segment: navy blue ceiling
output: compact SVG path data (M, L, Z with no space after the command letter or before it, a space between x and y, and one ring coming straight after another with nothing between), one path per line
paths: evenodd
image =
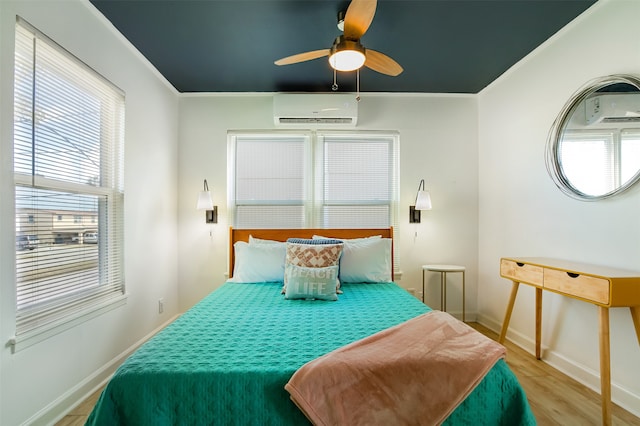
M348 2L337 0L89 0L159 71L180 92L268 92L283 91L330 92L334 74L325 58L288 66L275 66L274 60L305 51L328 48L340 33L336 26L338 11L347 9ZM389 55L405 68L401 76L391 77L363 68L360 77L360 90L366 92L477 93L517 62L593 4L597 0L379 0L375 17L368 31L361 40L364 46ZM339 91L356 91L356 73L338 73Z

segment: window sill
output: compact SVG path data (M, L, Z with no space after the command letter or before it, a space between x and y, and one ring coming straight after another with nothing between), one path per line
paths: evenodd
M8 343L13 353L34 345L64 331L83 323L104 313L125 305L127 300L127 295L125 294L104 301L68 318L62 319L32 331L11 338Z

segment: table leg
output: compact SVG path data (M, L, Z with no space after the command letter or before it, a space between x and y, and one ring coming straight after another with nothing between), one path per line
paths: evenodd
M542 288L536 287L536 291L535 319L535 343L536 347L535 351L536 355L536 359L541 360L541 334L542 312Z
M599 309L599 318L600 362L601 387L602 409L602 425L609 426L612 424L611 406L611 393L610 370L610 351L609 318L609 308L600 306Z
M516 297L519 285L519 282L513 281L511 292L504 319L501 332L499 338L499 343L503 344L505 339L510 320Z
M465 320L465 298L466 300L465 293L465 272L463 269L462 274L462 299L463 297L462 304L462 310L463 308L462 318L463 322L467 322Z
M446 272L441 272L441 310L446 313Z
M630 307L630 310L633 321L635 327L636 335L638 340L639 346L640 344L640 306L633 306L635 307Z

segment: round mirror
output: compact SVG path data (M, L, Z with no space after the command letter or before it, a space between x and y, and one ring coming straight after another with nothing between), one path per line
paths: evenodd
M596 200L606 198L626 190L640 178L640 78L628 75L613 75L590 81L571 97L554 122L548 136L546 155L547 168L556 185L569 196L583 200Z

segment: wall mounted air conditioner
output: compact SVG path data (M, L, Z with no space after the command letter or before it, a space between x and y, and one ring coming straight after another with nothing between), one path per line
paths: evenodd
M587 125L599 123L640 123L640 92L633 92L631 93L616 93L598 94L585 100L585 115Z
M335 93L319 94L313 93L306 94L292 93L278 93L273 96L273 109L275 126L288 126L314 128L319 127L353 127L357 124L358 112L358 103L354 94Z

